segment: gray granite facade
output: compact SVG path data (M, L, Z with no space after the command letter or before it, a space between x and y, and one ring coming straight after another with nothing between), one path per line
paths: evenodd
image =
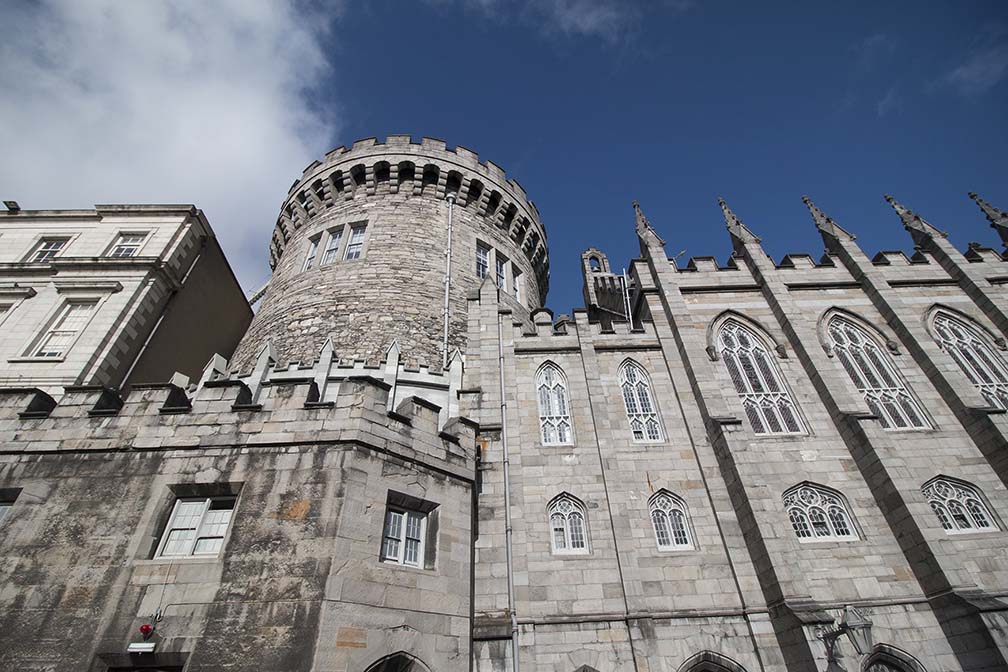
M447 149L399 137L382 144L366 141L308 169L287 200L271 247L276 270L265 303L233 362L213 357L197 381L134 386L127 394L100 387L67 387L60 398L25 387L0 389L0 494L8 504L0 530L0 668L49 671L133 669L364 672L560 670L574 672L963 672L1008 670L1008 415L996 396L998 381L970 380L934 325L939 313L972 326L994 365L1008 359L1008 262L997 252L974 245L962 254L934 226L892 201L919 251L864 254L851 234L807 201L827 251L818 261L799 253L772 262L751 229L722 203L733 252L725 264L698 257L679 267L639 207L634 214L641 255L627 264L628 296L599 248L583 255L586 307L558 319L541 306L546 259L515 255L513 233L468 210L460 185L453 252L452 357L442 368L438 310L424 312L443 289L443 257L433 254L408 274L380 250L425 245L403 222L442 222L448 185L397 193L365 169L359 192L321 207L301 192L347 153L375 152L394 166L405 152L447 160ZM835 317L862 329L891 368L887 388L920 413L911 426L895 427L867 385L855 385L831 329ZM177 499L233 501L233 511L218 552L171 558L162 553ZM354 222L362 211L370 218L364 254L347 268L305 267L306 240L335 222ZM475 274L476 241L491 242L539 283L525 302ZM744 330L763 346L759 368L768 388L740 393L723 335L727 325ZM984 513L944 524L932 506L936 481L967 489ZM869 617L873 641L858 652L845 635L829 650L820 635L836 627L848 607ZM764 432L750 399L792 404L796 427ZM796 522L794 492L832 496L829 520ZM420 551L410 563L387 540L412 538L387 522L397 512L425 521L412 533ZM663 496L684 516L679 538L663 540L653 511ZM562 380L563 404L542 402L543 370ZM1008 217L977 198L990 222L1008 243ZM542 432L543 412L570 425L560 440ZM630 380L647 388L647 409L626 400ZM582 524L556 522L557 502L569 502ZM344 319L356 301L372 307L365 318ZM634 429L642 414L658 429ZM147 644L154 652L128 654L128 647ZM383 294L386 276L400 289Z

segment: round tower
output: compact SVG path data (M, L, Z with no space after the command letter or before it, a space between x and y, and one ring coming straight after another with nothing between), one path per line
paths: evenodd
M448 149L443 141L429 138L413 144L409 136L390 136L383 144L371 137L330 151L323 161L314 161L293 184L282 207L270 242L270 263L273 273L258 311L232 359L232 369L249 370L260 348L269 342L278 361L314 361L327 338L331 337L337 359L380 360L395 339L406 362L440 367L447 352L466 347L466 295L480 286L483 276L502 285L501 300L522 317L543 305L548 287L548 255L545 232L536 209L519 183L507 177L501 168L463 147ZM446 283L446 263L450 257L450 282ZM444 347L446 316L448 348Z

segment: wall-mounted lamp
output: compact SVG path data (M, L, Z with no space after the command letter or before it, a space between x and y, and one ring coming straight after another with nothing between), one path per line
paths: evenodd
M846 635L859 656L871 650L873 645L872 630L872 623L863 612L852 606L847 605L839 623L835 626L823 627L816 627L815 636L824 642L827 652L827 658L830 663L835 662L835 643L840 636Z

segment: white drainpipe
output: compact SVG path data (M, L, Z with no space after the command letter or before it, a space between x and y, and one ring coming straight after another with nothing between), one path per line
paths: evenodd
M447 368L449 356L449 328L450 310L451 262L452 240L453 209L457 196L455 192L449 192L446 197L448 204L447 238L444 287L443 332L443 368Z

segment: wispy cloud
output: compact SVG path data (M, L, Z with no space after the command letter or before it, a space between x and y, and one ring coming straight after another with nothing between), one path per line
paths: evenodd
M884 117L893 112L902 108L902 98L894 85L888 89L885 94L877 103L876 108L877 116L880 118Z
M966 60L946 74L942 81L954 88L964 95L970 96L982 94L999 84L1008 74L1008 43L1001 43L974 51Z
M306 16L310 8L247 0L181 3L158 3L93 0L82 2L5 3L0 10L0 20L7 28L0 49L0 144L0 180L4 198L17 198L25 208L89 207L97 202L192 202L204 209L246 288L267 277L265 246L286 185L330 144L337 127L329 109L324 116L310 105L310 86L324 75L328 67L322 46L327 16Z
M858 65L863 70L871 70L892 55L896 50L896 44L892 36L880 32L866 37L851 47L852 52L854 52Z

